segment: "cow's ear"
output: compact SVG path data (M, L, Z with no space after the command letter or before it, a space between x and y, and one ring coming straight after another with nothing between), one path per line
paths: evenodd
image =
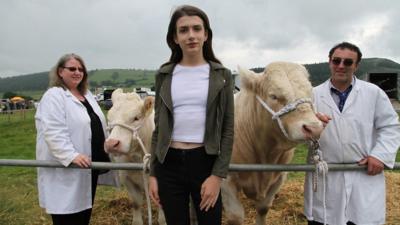
M238 71L240 76L241 82L241 89L253 90L253 92L256 88L256 86L260 77L258 74L253 71L247 69L241 68L243 67L238 66Z
M143 110L143 114L147 117L149 115L153 112L154 104L155 100L153 96L147 96L144 100Z
M120 94L124 93L122 92L124 91L120 88L117 89L112 92L111 98L112 102L116 102L116 100Z

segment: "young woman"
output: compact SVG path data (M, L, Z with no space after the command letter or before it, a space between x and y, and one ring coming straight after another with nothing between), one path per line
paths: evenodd
M63 55L49 73L50 87L42 97L35 116L37 133L36 156L37 160L55 160L67 166L72 163L84 168L90 167L92 161L110 161L103 148L106 132L105 117L93 96L88 90L87 71L82 58L75 54ZM38 177L39 201L41 207L46 209L46 212L50 214L55 225L73 224L78 225L88 225L89 223L99 175L105 171L84 169L38 168Z
M222 66L219 61L214 55L212 47L212 32L207 15L201 10L192 6L184 5L174 11L169 24L167 36L167 42L172 53L169 61L161 66L156 77L155 128L152 141L152 154L151 175L149 181L150 195L155 204L163 208L168 225L189 225L189 195L193 199L199 225L212 224L221 224L222 205L220 191L221 181L227 174L232 150L234 122L233 93L233 81L230 71Z

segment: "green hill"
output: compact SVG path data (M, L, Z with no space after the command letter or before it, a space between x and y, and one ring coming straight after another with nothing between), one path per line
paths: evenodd
M139 87L152 87L154 83L155 70L131 69L97 69L89 71L89 82L91 88L102 87L122 87L128 89ZM33 98L38 98L48 88L48 72L42 72L40 73L30 74L5 78L0 78L0 99L5 92L12 92L29 96L34 94ZM363 79L366 74L373 72L390 72L400 74L400 64L388 59L382 58L366 58L361 61L359 68L356 74L359 78ZM323 63L305 64L311 76L311 81L314 87L329 78L329 70L328 63L322 62ZM262 67L252 69L259 72L265 69Z
M154 84L154 78L156 71L154 70L128 69L97 69L88 71L90 88L92 89L105 86L110 87L118 87L129 88L129 89L137 87L152 87ZM28 96L32 95L36 99L40 97L48 87L48 71L39 73L17 76L4 78L0 78L0 99L5 92L12 92Z
M95 87L109 86L118 87L125 87L129 88L138 87L150 87L154 85L154 78L156 71L152 70L128 69L104 69L102 70L94 70L89 72L90 87L94 88Z
M44 90L47 88L48 84L48 72L40 72L42 73L37 73L25 75L10 77L4 78L0 78L0 92L12 92L27 91Z

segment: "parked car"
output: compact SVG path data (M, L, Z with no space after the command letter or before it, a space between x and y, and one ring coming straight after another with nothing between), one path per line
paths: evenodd
M103 96L104 100L103 104L103 108L106 110L109 110L112 106L112 102L111 98L112 92L116 89L106 89L105 91L104 89Z
M108 100L104 100L103 103L104 103L103 108L106 110L108 110L112 107L113 103L112 105L112 100L110 99L106 99Z

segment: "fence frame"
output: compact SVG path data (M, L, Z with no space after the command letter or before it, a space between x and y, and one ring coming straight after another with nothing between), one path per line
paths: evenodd
M39 160L33 160L11 159L0 159L0 166L34 167L60 168L81 169L99 169L122 170L143 170L143 163L118 163L96 162L92 162L91 167L85 168L80 168L74 164L70 164L67 168L57 161ZM278 171L282 172L287 171L296 172L300 172L315 171L315 165L311 164L230 164L229 169L230 172L248 172L252 171L261 172L274 172ZM366 170L367 167L365 165L361 166L355 163L350 164L328 164L329 171L347 171ZM396 162L393 169L385 168L385 170L400 170L400 163Z

